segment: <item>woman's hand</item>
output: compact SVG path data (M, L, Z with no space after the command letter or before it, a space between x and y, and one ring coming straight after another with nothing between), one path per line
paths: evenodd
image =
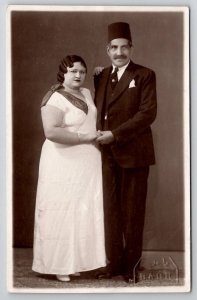
M112 132L110 131L100 131L100 135L97 137L96 142L103 145L104 144L109 144L113 142L114 142L114 136Z
M81 143L85 143L92 142L95 140L96 140L97 136L97 132L95 131L89 131L91 132L84 133L78 132L78 136Z

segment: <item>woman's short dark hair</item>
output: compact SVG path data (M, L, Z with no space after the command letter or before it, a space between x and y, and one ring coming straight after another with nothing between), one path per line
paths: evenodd
M61 60L61 62L59 66L59 73L58 71L57 78L58 82L63 83L64 81L64 74L67 73L67 69L69 66L69 68L73 67L73 66L75 62L79 62L83 65L87 73L87 67L85 62L80 56L74 55L69 55L65 57Z

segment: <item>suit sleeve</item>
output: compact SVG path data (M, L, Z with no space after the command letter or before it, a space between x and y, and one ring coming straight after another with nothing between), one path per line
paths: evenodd
M102 72L100 74L96 75L94 75L94 86L95 90L97 90L99 83Z
M139 105L139 108L136 114L118 127L112 131L116 142L126 142L130 138L136 137L142 133L145 129L149 127L156 117L157 107L156 84L156 77L154 72L150 71L146 75L142 81Z

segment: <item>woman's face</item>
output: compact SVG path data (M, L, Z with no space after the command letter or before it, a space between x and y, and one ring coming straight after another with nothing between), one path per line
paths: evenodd
M84 82L86 75L86 71L85 67L80 63L82 62L74 62L73 67L69 68L68 66L67 71L68 72L64 74L64 80L63 85L68 87L72 89L79 89L82 85Z

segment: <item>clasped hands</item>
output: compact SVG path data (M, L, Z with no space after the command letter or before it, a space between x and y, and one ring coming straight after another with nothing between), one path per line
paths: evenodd
M114 136L112 132L110 131L103 131L97 130L99 131L91 131L86 133L82 132L78 132L78 137L80 141L80 142L85 143L93 142L94 141L99 144L109 144L113 142L114 140Z
M114 141L114 136L112 132L110 131L102 131L98 130L96 133L97 136L96 141L99 144L109 144Z

